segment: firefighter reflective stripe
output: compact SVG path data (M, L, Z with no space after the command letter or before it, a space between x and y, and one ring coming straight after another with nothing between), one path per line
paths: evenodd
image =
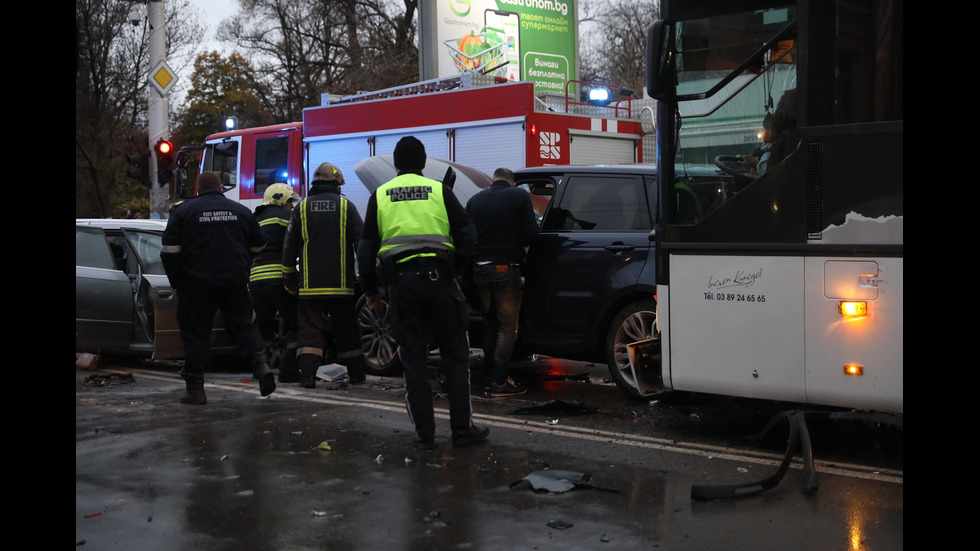
M283 265L274 263L272 264L268 264L252 266L250 270L250 281L253 282L262 280L281 279L283 274Z
M393 255L401 262L424 254L411 254L417 251L426 250L430 256L433 250L454 251L450 234L450 227L443 197L443 187L441 183L415 174L402 174L379 188L376 193L377 215L381 240L378 257L385 258Z
M312 288L300 287L298 293L299 297L310 296L354 296L354 290L350 288Z
M260 221L259 223L260 227L268 226L273 225L277 225L285 227L289 224L287 219L275 217L276 218L268 218Z

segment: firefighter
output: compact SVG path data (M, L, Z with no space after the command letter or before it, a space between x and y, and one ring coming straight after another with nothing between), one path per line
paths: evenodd
M258 327L267 352L270 356L275 345L277 329L277 311L282 322L283 338L286 345L279 358L279 383L293 383L301 381L296 365L297 329L297 301L295 296L287 292L283 284L282 247L291 211L300 197L288 184L278 183L270 186L265 190L263 204L255 208L255 215L266 241L266 248L253 259L248 286L252 297Z
M355 317L355 249L362 233L363 223L355 205L340 194L344 179L341 171L332 163L322 163L314 173L309 195L293 209L283 245L282 264L285 287L289 293L298 295L299 340L297 354L301 385L305 388L315 388L316 373L322 362L326 344L325 333L327 326L325 317L328 313L332 322L333 335L338 347L338 363L346 364L351 384L365 381L365 362Z
M264 249L265 239L253 214L246 207L227 198L222 194L220 178L214 172L204 172L198 178L199 195L174 207L162 238L161 258L167 275L178 296L177 317L185 352L185 364L181 372L186 384L186 393L179 401L190 404L205 404L204 373L210 366L210 345L213 321L217 310L222 310L227 330L237 341L239 347L248 357L251 369L259 380L261 394L266 397L276 389L275 377L267 362L258 330L252 323L253 310L248 289L249 271L253 255Z
M379 259L392 307L392 328L400 348L399 353L404 369L408 412L417 433L414 446L427 450L435 449L435 425L432 390L428 382L427 352L430 328L438 344L448 388L452 442L455 447L485 440L490 429L473 425L469 373L469 351L466 333L468 314L466 299L456 279L457 265L464 267L476 239L475 226L449 187L421 175L427 157L423 144L413 136L406 136L397 143L393 155L397 176L377 189L368 202L364 237L358 247L358 262L369 308L380 309L379 280L376 264Z

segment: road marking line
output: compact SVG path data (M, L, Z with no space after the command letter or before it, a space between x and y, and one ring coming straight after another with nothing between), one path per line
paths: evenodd
M525 431L533 431L621 446L626 446L678 453L714 459L722 459L768 466L778 466L782 460L782 455L688 442L567 425L539 426L496 415L474 413L474 418L492 427ZM405 412L405 405L386 401L335 395L316 395L305 389L278 387L275 393L266 398L279 397L309 402L374 409L395 412ZM821 473L900 484L904 483L903 471L891 469L878 469L867 466L836 462L832 464L821 462L815 459L814 466ZM243 393L257 394L258 388L236 382L216 382L212 379L205 385ZM141 372L141 376L162 381L181 381L179 375L169 375L155 371ZM438 419L449 420L448 409L436 408L435 415ZM801 460L794 459L790 467L801 471L804 465Z

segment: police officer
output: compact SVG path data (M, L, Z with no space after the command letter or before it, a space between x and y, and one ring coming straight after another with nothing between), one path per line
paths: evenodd
M256 321L268 355L274 344L277 331L277 312L283 324L283 336L286 346L279 358L279 383L299 382L300 378L296 363L297 333L297 298L285 290L283 279L282 250L291 209L301 198L288 184L278 183L270 186L265 190L263 203L255 209L255 215L266 241L266 249L254 257L250 273L249 288L254 305Z
M427 357L430 328L438 344L448 387L452 441L456 447L483 441L490 429L473 425L470 396L469 353L466 331L468 316L466 300L455 278L457 261L463 267L476 239L476 232L471 220L450 189L441 183L421 176L427 157L423 144L413 136L401 138L394 150L394 162L398 175L371 194L366 211L364 236L358 248L358 261L368 306L375 309L381 307L377 262L379 258L392 309L392 324L405 374L407 407L417 435L413 445L426 450L434 449L435 424L432 391L428 383Z
M179 401L190 404L206 404L203 386L205 370L210 367L210 344L213 321L217 310L222 310L227 330L237 341L239 346L248 356L251 370L260 379L260 392L265 397L276 389L274 374L267 363L259 333L252 323L253 310L248 289L249 270L253 255L264 249L265 241L255 217L247 208L225 197L221 192L220 178L214 172L204 172L198 178L199 195L174 207L162 238L161 258L168 277L178 296L177 317L185 352L185 365L181 372L186 384L186 393Z
M298 316L299 322L298 364L302 387L315 388L315 376L324 356L326 320L324 316L328 314L332 320L333 334L339 348L338 362L346 364L351 384L365 381L365 362L355 317L355 249L361 236L363 223L355 205L341 195L340 187L345 183L342 172L332 163L322 163L314 173L309 195L294 208L286 232L281 260L286 290L299 296Z

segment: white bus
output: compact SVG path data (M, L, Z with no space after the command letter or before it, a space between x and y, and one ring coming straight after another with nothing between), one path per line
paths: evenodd
M659 253L657 297L658 354L646 343L645 356L660 362L632 362L632 376L640 395L674 389L902 414L903 408L903 7L901 0L661 0L661 19L650 27L648 39L648 90L658 101L659 223L654 233ZM712 196L692 194L686 182L688 166L710 162L734 179Z

